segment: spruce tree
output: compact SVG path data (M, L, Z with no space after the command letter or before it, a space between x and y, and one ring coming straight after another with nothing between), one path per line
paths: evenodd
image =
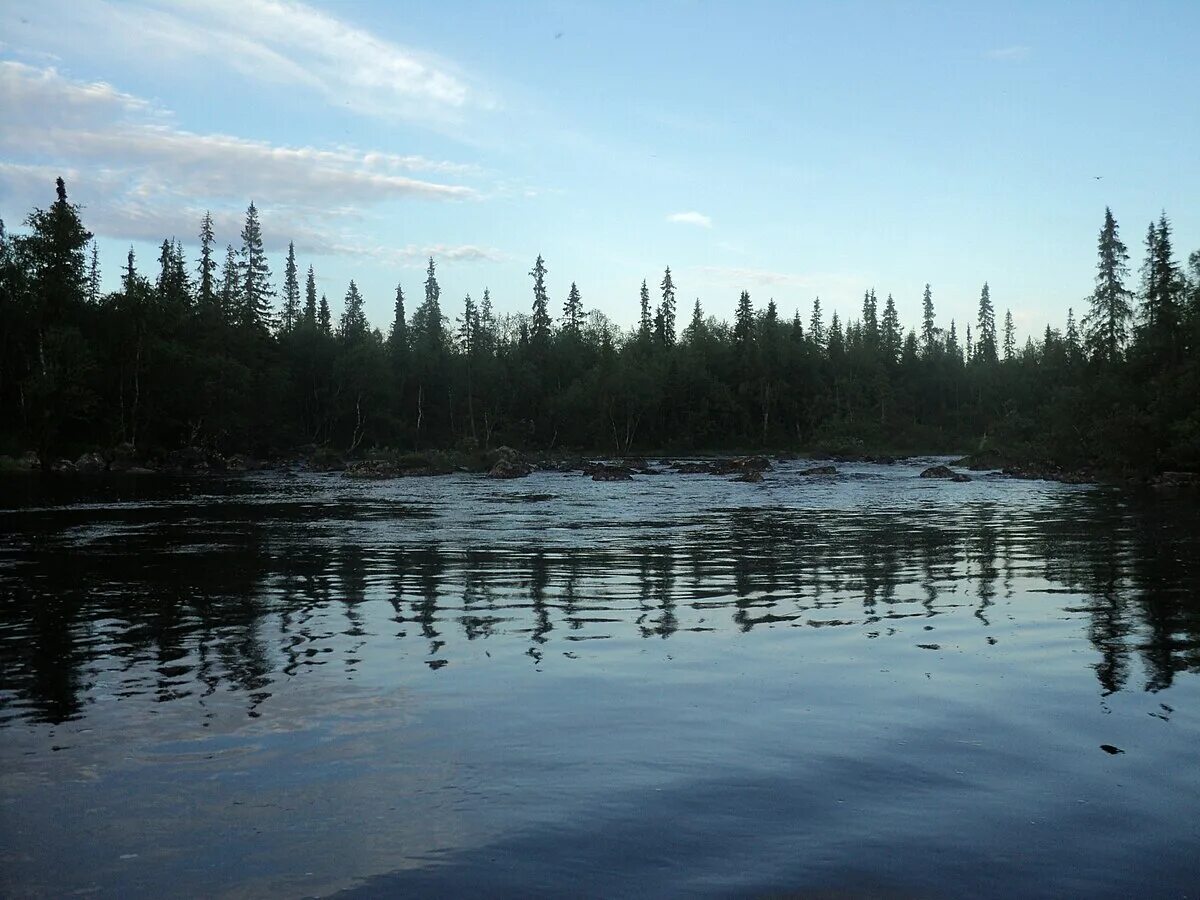
M236 253L232 245L228 245L221 275L221 283L220 304L223 317L226 322L233 323L240 320L240 290L238 265Z
M813 303L809 327L809 335L814 345L819 349L823 348L826 340L825 330L823 325L821 304L819 296L815 296Z
M311 264L307 271L305 290L305 302L303 316L303 323L305 328L310 331L315 331L317 327L317 296L314 271Z
M469 357L473 355L476 349L476 338L478 327L478 311L469 293L464 299L464 307L462 316L457 319L459 324L458 335L459 345L463 353Z
M411 329L414 347L419 345L429 350L439 351L446 346L445 330L440 305L440 287L437 280L434 258L430 257L427 269L427 277L425 283L425 299L414 312Z
M922 303L922 332L921 337L922 349L926 357L932 357L935 353L937 341L937 331L935 323L935 313L930 284L926 282Z
M752 302L748 291L743 290L740 294L736 309L735 316L734 334L735 340L739 347L745 348L750 344L753 338L754 324L754 315Z
M240 267L242 289L240 325L266 332L270 328L272 319L271 300L275 293L270 284L271 275L266 259L256 205L252 201L247 210L245 223L241 234L242 244Z
M676 299L675 290L669 266L665 270L663 279L660 285L662 300L658 311L659 329L658 337L659 343L669 347L676 342Z
M530 322L530 344L537 351L543 351L548 347L551 333L551 322L548 310L548 297L545 282L547 271L542 256L538 254L534 267L529 274L534 280L533 291L534 297Z
M957 336L955 320L951 319L950 326L946 338L946 344L945 348L948 355L953 359L958 361L962 361L961 353Z
M877 302L874 287L864 294L861 325L864 345L869 352L873 352L879 347L879 329L877 313Z
M214 282L214 274L217 268L217 263L213 256L214 235L211 216L207 210L201 222L200 235L200 257L197 273L198 277L196 298L198 304L202 309L209 310L213 309L217 301L216 288Z
M332 322L331 311L325 294L321 293L318 309L317 320L318 330L321 335L329 338L332 334Z
M1151 223L1147 237L1147 258L1143 268L1143 297L1141 311L1143 337L1151 353L1170 358L1174 355L1181 318L1179 304L1181 284L1180 272L1174 261L1169 222L1163 212L1157 225Z
M1004 358L1006 362L1010 362L1014 359L1015 353L1015 333L1013 319L1011 314L1011 310L1006 309L1005 317L1003 347Z
M477 341L481 353L490 355L494 349L495 339L495 322L489 289L485 287L478 311L478 333Z
M351 343L358 343L368 335L368 327L363 308L363 300L353 278L350 282L344 302L344 306L339 328L339 335L344 342Z
M968 322L966 329L966 341L965 358L968 363L976 358L976 350L973 342L973 338L970 323Z
M1119 358L1128 340L1128 324L1132 315L1130 299L1131 293L1125 288L1125 279L1128 273L1128 252L1118 233L1118 227L1110 209L1106 206L1105 219L1099 235L1097 271L1094 290L1090 298L1090 310L1084 321L1086 344L1091 356L1113 362Z
M837 311L832 315L827 335L827 355L830 360L839 359L843 354L845 349L843 332Z
M22 241L29 258L34 294L36 298L36 325L42 367L46 362L40 346L46 329L57 325L69 314L86 302L87 288L85 249L92 236L80 222L78 207L68 201L64 180L60 177L56 181L56 200L48 210L36 210L25 220L32 233Z
M394 314L388 337L388 345L394 359L401 359L408 351L408 331L402 286L399 282L396 287L396 295L394 305Z
M886 302L881 327L881 347L884 360L890 364L896 363L900 354L902 339L902 334L893 297L889 292Z
M563 308L563 332L577 339L579 339L583 316L583 310L581 296L575 282L572 282L571 287Z
M285 268L285 276L283 298L283 306L280 324L280 331L285 334L293 332L300 320L300 292L294 248L294 242L289 241L288 252Z
M685 329L684 338L689 344L694 345L703 340L705 336L705 325L703 312L700 300L697 296L694 301L693 311L689 325Z
M1073 312L1073 308L1068 308L1065 337L1065 343L1070 359L1077 359L1081 354L1082 348L1079 331L1077 327Z
M99 303L101 281L97 242L93 240L91 246L91 258L87 280L86 296L88 304L95 305ZM3 225L0 221L0 234L2 234Z
M978 313L978 329L973 356L988 364L998 362L997 345L997 338L994 309L990 297L989 285L985 282L981 291Z
M644 342L649 342L652 335L652 321L650 309L650 297L647 283L644 279L641 286L640 299L639 338Z

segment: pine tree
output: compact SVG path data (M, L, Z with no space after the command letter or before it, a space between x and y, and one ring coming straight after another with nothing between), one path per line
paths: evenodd
M816 296L813 302L809 328L809 336L815 346L819 349L824 348L826 337L824 326L823 327L821 304L819 296Z
M217 298L214 280L214 274L218 266L213 256L214 236L211 215L207 210L201 223L200 236L200 259L197 271L198 278L196 299L199 306L206 310L211 310L215 306Z
M1130 295L1124 284L1128 271L1128 252L1118 233L1118 227L1110 209L1106 207L1105 218L1099 237L1097 272L1094 291L1090 298L1091 310L1084 320L1087 347L1091 355L1112 362L1119 358L1128 339L1128 324L1132 315Z
M548 298L545 282L545 277L548 271L545 266L542 256L538 254L534 267L529 274L534 280L533 292L534 297L530 322L530 342L532 347L539 352L544 350L548 346L551 332L551 322L548 310Z
M311 264L307 271L305 290L305 302L303 316L303 323L305 328L310 331L315 331L317 327L317 297L314 271Z
M280 331L285 334L293 332L300 320L300 292L294 248L294 242L289 241L288 252L285 268L285 278L283 298L283 306L280 324Z
M1003 347L1004 358L1006 362L1011 362L1015 356L1015 333L1013 319L1010 310L1006 310L1005 317Z
M240 264L240 271L242 287L240 324L244 327L265 331L270 329L272 319L271 300L275 293L270 284L271 275L266 259L256 205L252 201L247 210L245 224L241 233L242 245Z
M881 338L883 358L887 363L892 364L896 363L900 354L902 339L902 334L893 297L889 292L885 305L881 328Z
M978 314L978 329L973 358L977 358L988 364L998 362L997 345L997 339L994 310L990 297L989 285L985 282L980 295Z
M319 333L326 337L332 336L332 322L331 311L325 294L322 293L320 299L318 308L317 321Z
M346 343L356 343L364 339L368 333L368 327L363 308L363 300L353 278L350 282L344 302L344 306L339 327L339 335Z
M922 332L921 337L922 349L926 357L932 357L936 351L937 337L937 331L935 323L935 313L930 284L926 283L924 290L922 305Z
M408 331L402 286L399 282L396 287L396 292L393 321L390 328L388 340L389 349L395 359L401 359L408 351Z
M657 336L660 344L667 346L675 345L676 337L676 309L675 288L669 267L667 267L660 286L662 299L658 312L658 320L659 326Z
M563 332L577 339L579 338L583 315L583 310L581 296L575 282L572 282L568 296L563 308Z
M647 283L644 279L641 287L640 298L639 337L643 342L649 342L652 335L652 322L650 308L650 298Z

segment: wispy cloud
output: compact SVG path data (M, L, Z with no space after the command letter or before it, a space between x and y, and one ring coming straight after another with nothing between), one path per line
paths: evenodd
M1006 61L1011 61L1022 60L1028 58L1032 52L1030 47L1025 45L1014 45L987 51L986 56L990 59Z
M219 222L225 217L236 234L236 217L251 198L263 209L264 226L274 217L289 237L317 252L350 252L358 244L338 239L366 211L393 200L446 201L474 200L481 195L474 187L444 180L478 173L473 166L421 157L347 148L290 147L219 134L200 134L177 128L168 112L105 83L74 81L51 69L0 61L0 105L5 111L5 127L0 130L0 179L6 201L41 204L56 174L67 176L74 196L95 207L87 223L98 233L129 239L152 239L192 233L204 208L211 208ZM459 259L485 258L476 247L459 248ZM329 244L318 237L316 224L333 235ZM55 110L48 123L46 110ZM424 172L438 177L416 177Z
M841 289L856 289L866 284L865 280L857 276L828 273L794 273L743 267L701 266L696 271L703 278L715 283L735 287L792 287L816 290Z
M19 19L14 5L0 12L0 24L45 51L77 50L79 34L88 34L88 53L106 53L172 70L192 64L233 71L256 83L271 83L314 92L333 105L380 118L443 121L457 119L466 109L493 107L497 102L451 63L432 54L395 44L328 12L294 0L134 0L118 3L96 0L86 3L45 0L35 6L22 6Z
M692 225L707 228L711 228L713 223L711 217L696 211L688 211L669 214L666 218L667 221L672 223Z

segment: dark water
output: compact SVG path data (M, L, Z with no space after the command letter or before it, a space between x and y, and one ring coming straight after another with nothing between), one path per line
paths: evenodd
M839 478L807 479L786 463L757 486L705 476L663 476L607 485L556 473L505 483L469 476L360 484L327 475L196 482L0 482L0 895L203 896L577 895L1198 896L1200 888L1200 520L1194 500L983 477L964 485L915 479L918 465L845 467Z

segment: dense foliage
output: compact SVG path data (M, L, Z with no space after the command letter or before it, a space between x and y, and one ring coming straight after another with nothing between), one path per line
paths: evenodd
M705 315L697 299L683 330L677 332L675 285L667 268L654 299L643 281L638 325L626 333L597 311L585 312L583 294L573 282L558 320L546 287L547 263L539 256L532 267L532 313L495 316L488 290L447 317L432 258L415 309L398 284L389 333L370 328L358 287L350 282L337 321L325 296L318 299L312 267L303 278L290 246L282 292L276 296L254 205L247 212L240 248L218 252L209 216L200 225L199 261L189 265L180 243L165 240L152 275L140 273L131 249L119 290L102 295L95 247L60 179L55 203L28 216L25 233L0 235L0 451L14 453L34 446L44 464L80 451L126 443L154 451L193 446L266 455L309 443L345 450L510 445L542 449L567 447L614 452L739 448L918 451L999 448L1013 456L1116 469L1200 469L1200 253L1192 253L1186 273L1175 259L1166 215L1149 227L1139 290L1127 288L1128 255L1111 212L1105 210L1095 285L1086 315L1018 345L1010 313L999 332L989 287L983 284L975 322L941 328L928 285L919 332L902 328L890 294L882 307L872 289L855 320L826 319L818 298L806 318L782 319L773 301L758 309L743 290L732 325Z

